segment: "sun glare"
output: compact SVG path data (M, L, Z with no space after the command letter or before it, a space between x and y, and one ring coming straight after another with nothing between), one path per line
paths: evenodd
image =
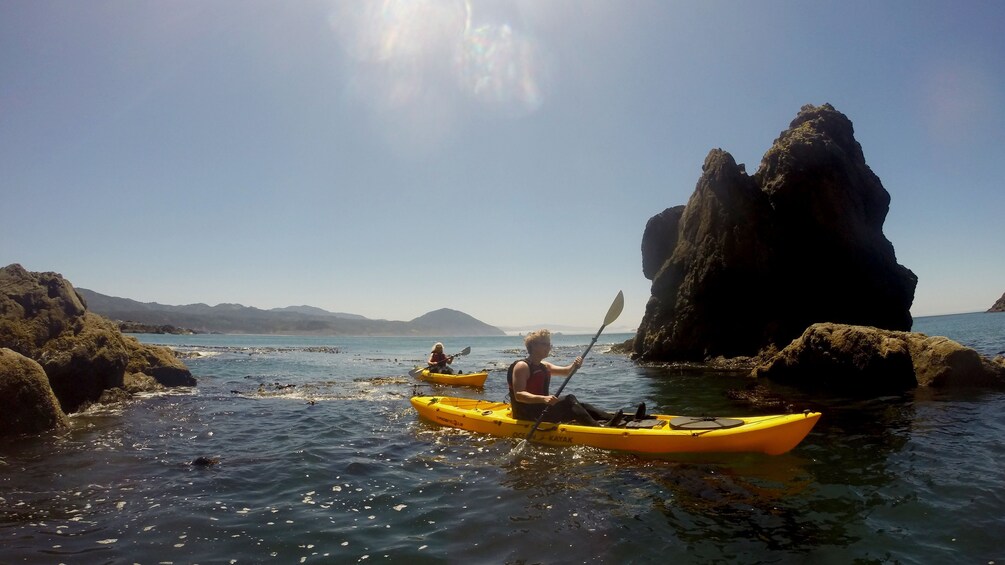
M356 100L370 107L380 120L395 129L395 138L402 139L400 128L435 128L441 131L412 132L411 136L428 145L430 138L445 138L452 133L446 127L458 127L471 112L483 115L509 118L525 116L539 109L545 99L546 67L540 48L532 38L530 30L519 29L519 14L479 13L476 5L466 1L420 0L385 0L377 2L335 4L330 15L331 26L350 62L350 80ZM394 112L393 118L380 114ZM433 125L429 115L438 117Z

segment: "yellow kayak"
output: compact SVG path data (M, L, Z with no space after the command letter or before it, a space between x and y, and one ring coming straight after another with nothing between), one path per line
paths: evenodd
M440 384L451 385L470 386L483 387L489 373L485 372L462 374L449 374L433 373L426 369L419 373L418 378L424 381Z
M542 422L531 441L552 445L582 445L611 450L653 454L715 452L756 452L774 455L788 452L803 440L821 416L819 412L807 412L795 414L722 418L702 418L662 415L649 415L637 422L632 418L622 427L597 427L566 423L558 424ZM417 396L410 399L412 404L422 418L440 425L509 438L526 439L535 422L512 419L509 403L441 396Z

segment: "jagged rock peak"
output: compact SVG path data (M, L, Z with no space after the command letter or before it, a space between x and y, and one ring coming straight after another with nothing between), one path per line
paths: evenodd
M644 274L653 280L652 294L635 343L635 355L645 359L695 360L708 356L752 355L766 345L785 345L812 323L822 321L866 325L895 330L911 329L910 309L917 280L913 273L897 263L893 247L881 232L891 198L867 164L850 120L826 103L821 106L805 106L765 154L756 174L750 177L726 150L712 149L706 157L699 180L686 206L667 209L648 221L642 243Z

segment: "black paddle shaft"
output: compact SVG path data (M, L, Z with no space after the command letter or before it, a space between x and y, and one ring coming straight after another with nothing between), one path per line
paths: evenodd
M601 333L606 326L602 326L595 335L581 357L585 360L586 357L598 339ZM555 394L557 398L561 393L574 374L578 371L578 367L574 367L558 389ZM550 405L544 410L546 412Z

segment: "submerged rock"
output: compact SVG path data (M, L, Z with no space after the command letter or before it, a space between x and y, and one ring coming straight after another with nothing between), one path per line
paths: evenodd
M866 325L906 332L912 325L910 310L917 279L913 272L897 263L893 247L881 231L891 200L879 179L867 165L848 118L827 104L817 107L806 105L766 153L756 174L750 177L725 150L713 149L706 158L699 181L686 206L667 209L647 223L642 245L644 274L653 281L652 293L634 343L634 357L644 361L701 360L709 357L754 355L766 346L787 344L812 323L824 321Z
M219 458L211 458L203 456L199 456L193 460L190 464L195 467L207 467L215 465L219 463Z

